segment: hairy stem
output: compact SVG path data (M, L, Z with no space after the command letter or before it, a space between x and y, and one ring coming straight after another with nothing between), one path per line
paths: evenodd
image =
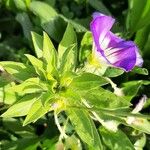
M54 112L54 116L55 122L57 126L60 133L60 140L63 138L67 138L67 134L66 136L65 132L60 125L58 119L57 114L58 113Z

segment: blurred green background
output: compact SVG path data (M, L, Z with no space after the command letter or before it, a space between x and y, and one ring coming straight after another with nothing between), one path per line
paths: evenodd
M0 60L9 60L24 61L22 55L25 53L32 53L34 54L31 42L31 36L30 31L35 31L41 34L44 29L47 32L57 45L61 39L67 24L67 22L71 22L77 32L79 37L82 37L83 33L89 29L89 24L91 20L91 16L93 12L98 11L105 14L111 15L115 17L117 21L113 29L114 32L120 34L123 38L128 39L134 40L138 45L145 60L144 67L150 69L149 54L150 48L149 44L150 38L149 34L150 32L150 0L143 0L142 2L139 0L82 0L72 0L74 1L66 0L43 0L39 1L35 0L0 0L0 52Z

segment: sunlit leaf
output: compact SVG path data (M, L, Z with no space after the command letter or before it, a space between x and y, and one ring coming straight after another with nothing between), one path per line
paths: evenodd
M29 60L35 69L38 75L39 75L44 78L45 77L46 77L45 71L44 68L44 63L40 60L33 56L28 54L25 54L25 55Z
M35 73L34 68L33 68L30 66L22 63L9 61L2 61L4 62L0 62L0 64L8 73L12 75L15 79L20 81L20 80L22 81L27 79L35 75Z
M65 141L65 148L68 149L69 149L69 148L73 150L78 150L76 149L81 150L82 150L81 144L78 138L74 136L70 136L72 137L68 137Z
M72 45L68 47L64 53L62 57L62 59L60 63L60 72L64 73L67 72L74 71L76 67L77 58L76 55L77 57L76 45Z
M147 119L135 117L128 117L126 121L128 124L129 125L132 127L145 133L150 134L150 129L149 131L150 125L150 123Z
M40 118L45 114L48 112L49 106L47 107L43 106L41 100L42 95L38 100L36 100L30 108L27 114L27 117L26 117L24 122L23 125L24 126L32 122L34 122Z
M36 95L34 94L30 95L27 95L25 96L12 106L4 113L0 116L8 118L13 117L23 116L27 115L27 114L31 107L33 103L37 100L38 100L39 95L37 93Z
M100 133L102 137L103 141L107 146L109 149L116 150L134 150L134 147L129 139L126 135L125 133L124 133L120 130L119 130L115 132L111 132L102 127L100 129Z
M96 89L90 90L84 93L81 93L82 97L88 101L86 102L88 102L93 106L100 108L105 108L112 109L117 108L126 107L130 106L130 104L127 100L120 96L120 97L115 95L115 94L109 91L102 88L98 88L100 89Z
M36 55L38 58L41 58L43 54L42 55L43 45L43 40L42 36L34 32L31 32L32 38L33 43Z
M146 143L146 135L143 133L140 137L134 144L135 149L138 150L143 150L144 147Z
M58 49L58 53L60 61L63 59L64 58L62 58L67 48L71 45L77 43L77 39L76 34L71 24L69 22L68 24L62 39L59 45Z
M104 149L101 147L103 147L99 136L95 126L93 122L89 116L89 113L88 115L87 111L80 110L76 109L72 109L71 111L71 109L67 111L69 113L69 117L71 121L74 126L77 133L83 141L87 143L89 146L94 148L98 150Z
M43 43L43 57L47 65L47 72L51 73L53 70L56 70L57 64L57 54L54 46L53 45L53 44L47 34L44 32Z
M75 90L81 91L83 90L88 91L86 90L91 90L92 88L96 88L100 86L102 86L108 84L108 81L102 77L97 75L95 75L91 73L84 73L76 77L74 77L74 78L70 84L70 87L74 89Z
M23 94L36 93L42 93L44 91L48 90L47 86L43 82L38 79L40 78L31 78L24 81L24 82L18 85L15 85L9 89L11 90L18 93L18 94L25 95Z
M13 0L17 8L18 9L24 11L26 11L27 10L26 5L24 1L25 0Z
M0 103L5 104L13 104L17 99L17 97L15 93L11 90L10 91L10 87L14 86L13 85L11 82L10 84L8 84L2 87L0 87Z

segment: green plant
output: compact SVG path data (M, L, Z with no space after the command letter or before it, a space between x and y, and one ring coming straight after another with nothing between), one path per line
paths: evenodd
M23 125L25 126L30 123L35 122L46 114L52 112L54 116L55 122L60 133L58 146L63 146L61 142L65 139L64 147L74 149L81 149L82 145L91 149L103 149L107 147L111 149L116 146L120 149L124 148L124 143L126 143L126 147L130 149L134 149L133 145L126 134L121 129L121 124L131 127L138 131L138 136L144 139L145 133L149 134L150 123L146 120L147 116L140 114L139 112L144 104L143 99L140 107L139 105L133 110L130 109L131 104L130 103L131 98L127 94L124 96L119 94L128 89L119 89L109 78L109 76L117 76L123 73L122 70L114 68L108 68L103 75L98 75L94 72L90 73L81 65L85 61L79 61L79 56L86 55L83 52L79 55L78 51L76 34L71 24L68 24L66 30L56 52L56 50L47 34L44 32L42 36L32 31L32 38L37 58L28 54L25 55L29 60L27 64L16 62L6 61L0 62L3 69L3 73L8 74L4 76L4 80L11 86L5 86L5 91L11 91L17 96L14 96L16 102L1 116L5 118L26 116ZM84 43L87 39L91 38L89 33L86 33L82 42L81 47L83 47ZM114 90L115 93L103 87L110 87L110 84ZM149 81L143 81L143 84L149 84ZM58 116L64 116L61 120ZM95 122L99 126L95 127ZM140 146L145 145L142 142Z

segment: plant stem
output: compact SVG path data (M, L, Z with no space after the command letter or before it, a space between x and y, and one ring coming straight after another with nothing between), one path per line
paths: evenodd
M114 90L114 93L118 96L124 96L124 95L123 91L119 88L117 86L110 78L106 77L105 78L111 85Z
M114 121L107 121L107 122L99 117L97 113L94 111L92 111L92 113L96 120L100 122L103 126L109 130L116 132L117 130L117 126L118 128L119 123ZM84 103L86 107L90 108L90 106L87 102L83 100L83 104Z
M57 114L58 113L54 112L54 116L55 122L57 126L59 131L60 131L60 140L63 138L67 138L67 134L66 136L65 132L61 127L58 120Z

